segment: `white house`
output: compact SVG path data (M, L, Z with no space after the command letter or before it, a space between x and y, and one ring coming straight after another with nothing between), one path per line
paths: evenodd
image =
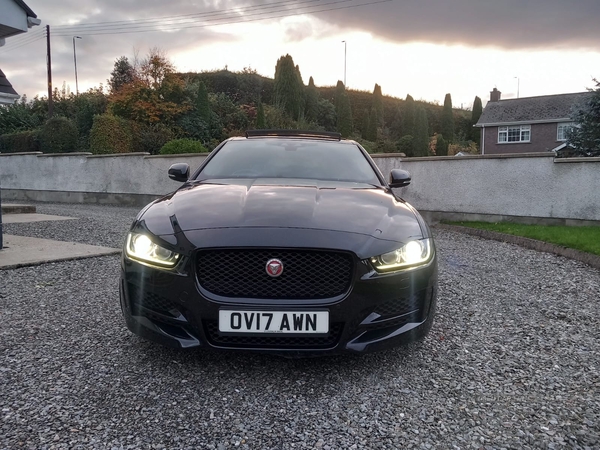
M40 25L41 21L37 17L35 13L21 0L0 0L0 47L4 45L7 38L27 32L30 27ZM19 97L19 96L0 68L0 104L13 104Z

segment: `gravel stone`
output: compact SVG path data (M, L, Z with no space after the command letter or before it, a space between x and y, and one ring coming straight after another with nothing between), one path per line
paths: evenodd
M600 448L600 272L579 262L502 243L442 230L434 230L439 255L440 283L437 320L425 341L389 351L361 356L349 355L291 361L266 355L216 353L199 350L174 350L141 340L125 328L118 302L119 256L109 256L0 271L0 449L278 449L287 448L302 449L469 449ZM38 206L38 212L81 217L78 221L6 225L7 233L119 247L138 208L58 204Z

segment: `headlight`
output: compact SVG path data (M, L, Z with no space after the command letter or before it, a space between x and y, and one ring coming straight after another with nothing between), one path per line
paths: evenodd
M402 248L371 258L371 262L377 271L382 272L387 272L411 268L425 264L431 259L432 253L432 243L431 239L424 239L407 242Z
M180 255L156 244L145 234L129 233L127 237L126 248L126 252L128 256L148 263L165 267L174 267L179 260Z

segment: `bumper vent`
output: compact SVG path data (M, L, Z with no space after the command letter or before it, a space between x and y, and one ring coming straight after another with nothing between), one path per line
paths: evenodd
M251 336L247 335L221 335L218 330L218 326L217 322L207 321L204 324L207 337L211 344L222 347L241 348L264 349L274 348L297 349L327 349L335 347L339 340L344 325L340 323L331 324L330 330L328 334L323 336L283 336L279 335L275 336L271 335L262 336L258 335Z
M259 249L234 250L224 249L200 251L197 257L197 274L200 285L209 292L219 296L237 298L280 299L323 299L335 297L344 294L350 289L353 273L353 257L348 253L307 250L277 250ZM270 277L266 271L267 261L274 258L281 260L283 264L283 273L277 277Z

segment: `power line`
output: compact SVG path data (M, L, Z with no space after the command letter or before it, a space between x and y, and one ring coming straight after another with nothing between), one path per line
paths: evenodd
M37 36L42 35L46 32L45 31L44 29L40 29L35 31L26 33L12 37L6 38L6 46L19 44L20 43L31 38ZM4 48L5 47L0 47L0 49Z
M34 42L40 41L41 40L45 38L46 36L45 32L34 37L32 36L30 40L25 41L21 41L15 45L8 46L0 48L0 54L5 54L12 51L28 45Z
M266 9L281 8L277 5L295 5L309 3L321 2L323 0L305 0L301 1L295 0L287 0L261 5L257 5L241 8L233 8L226 10L221 10L172 16L168 16L140 19L116 21L110 21L85 24L61 25L52 28L59 30L87 27L90 28L96 28L101 25L106 26L118 26L118 24L131 25L144 23L149 24L153 22L173 21L182 20L193 20L193 17L207 17L215 15L220 15L228 13L240 13L257 9Z
M136 29L142 27L124 27L112 29L100 30L95 30L92 32L86 32L86 30L62 30L54 35L57 36L70 36L74 33L91 36L96 35L126 34L159 31L168 31L181 30L195 28L204 28L214 26L228 25L280 18L289 17L307 14L312 14L361 7L390 2L395 0L377 0L360 4L341 6L330 8L325 8L316 10L282 14L280 15L268 16L264 13L258 14L252 14L248 16L259 15L264 16L251 19L243 19L226 22L216 23L212 23L188 26L168 26L160 28L142 29ZM354 0L339 0L326 5L330 5L342 3L346 3ZM227 20L227 18L205 20L204 22L210 22L216 20ZM276 13L281 11L274 11L266 14Z
M232 10L227 10L216 13L216 17L202 20L202 18L196 19L180 24L147 24L119 25L112 27L104 27L88 31L86 28L75 28L67 30L59 30L58 33L62 33L66 32L71 33L76 32L90 35L97 34L101 34L107 31L114 31L116 35L119 31L136 30L144 31L174 30L198 27L198 25L182 26L188 24L199 23L203 24L217 22L225 20L241 20L243 19L232 15ZM245 18L255 16L269 18L268 15L284 12L288 13L290 9L279 6L277 10L265 12L255 12L251 14L244 14ZM341 3L347 3L356 0L337 0L326 4L323 6ZM319 7L316 5L299 7L303 9ZM133 33L138 31L129 31ZM309 11L303 12L308 13Z

